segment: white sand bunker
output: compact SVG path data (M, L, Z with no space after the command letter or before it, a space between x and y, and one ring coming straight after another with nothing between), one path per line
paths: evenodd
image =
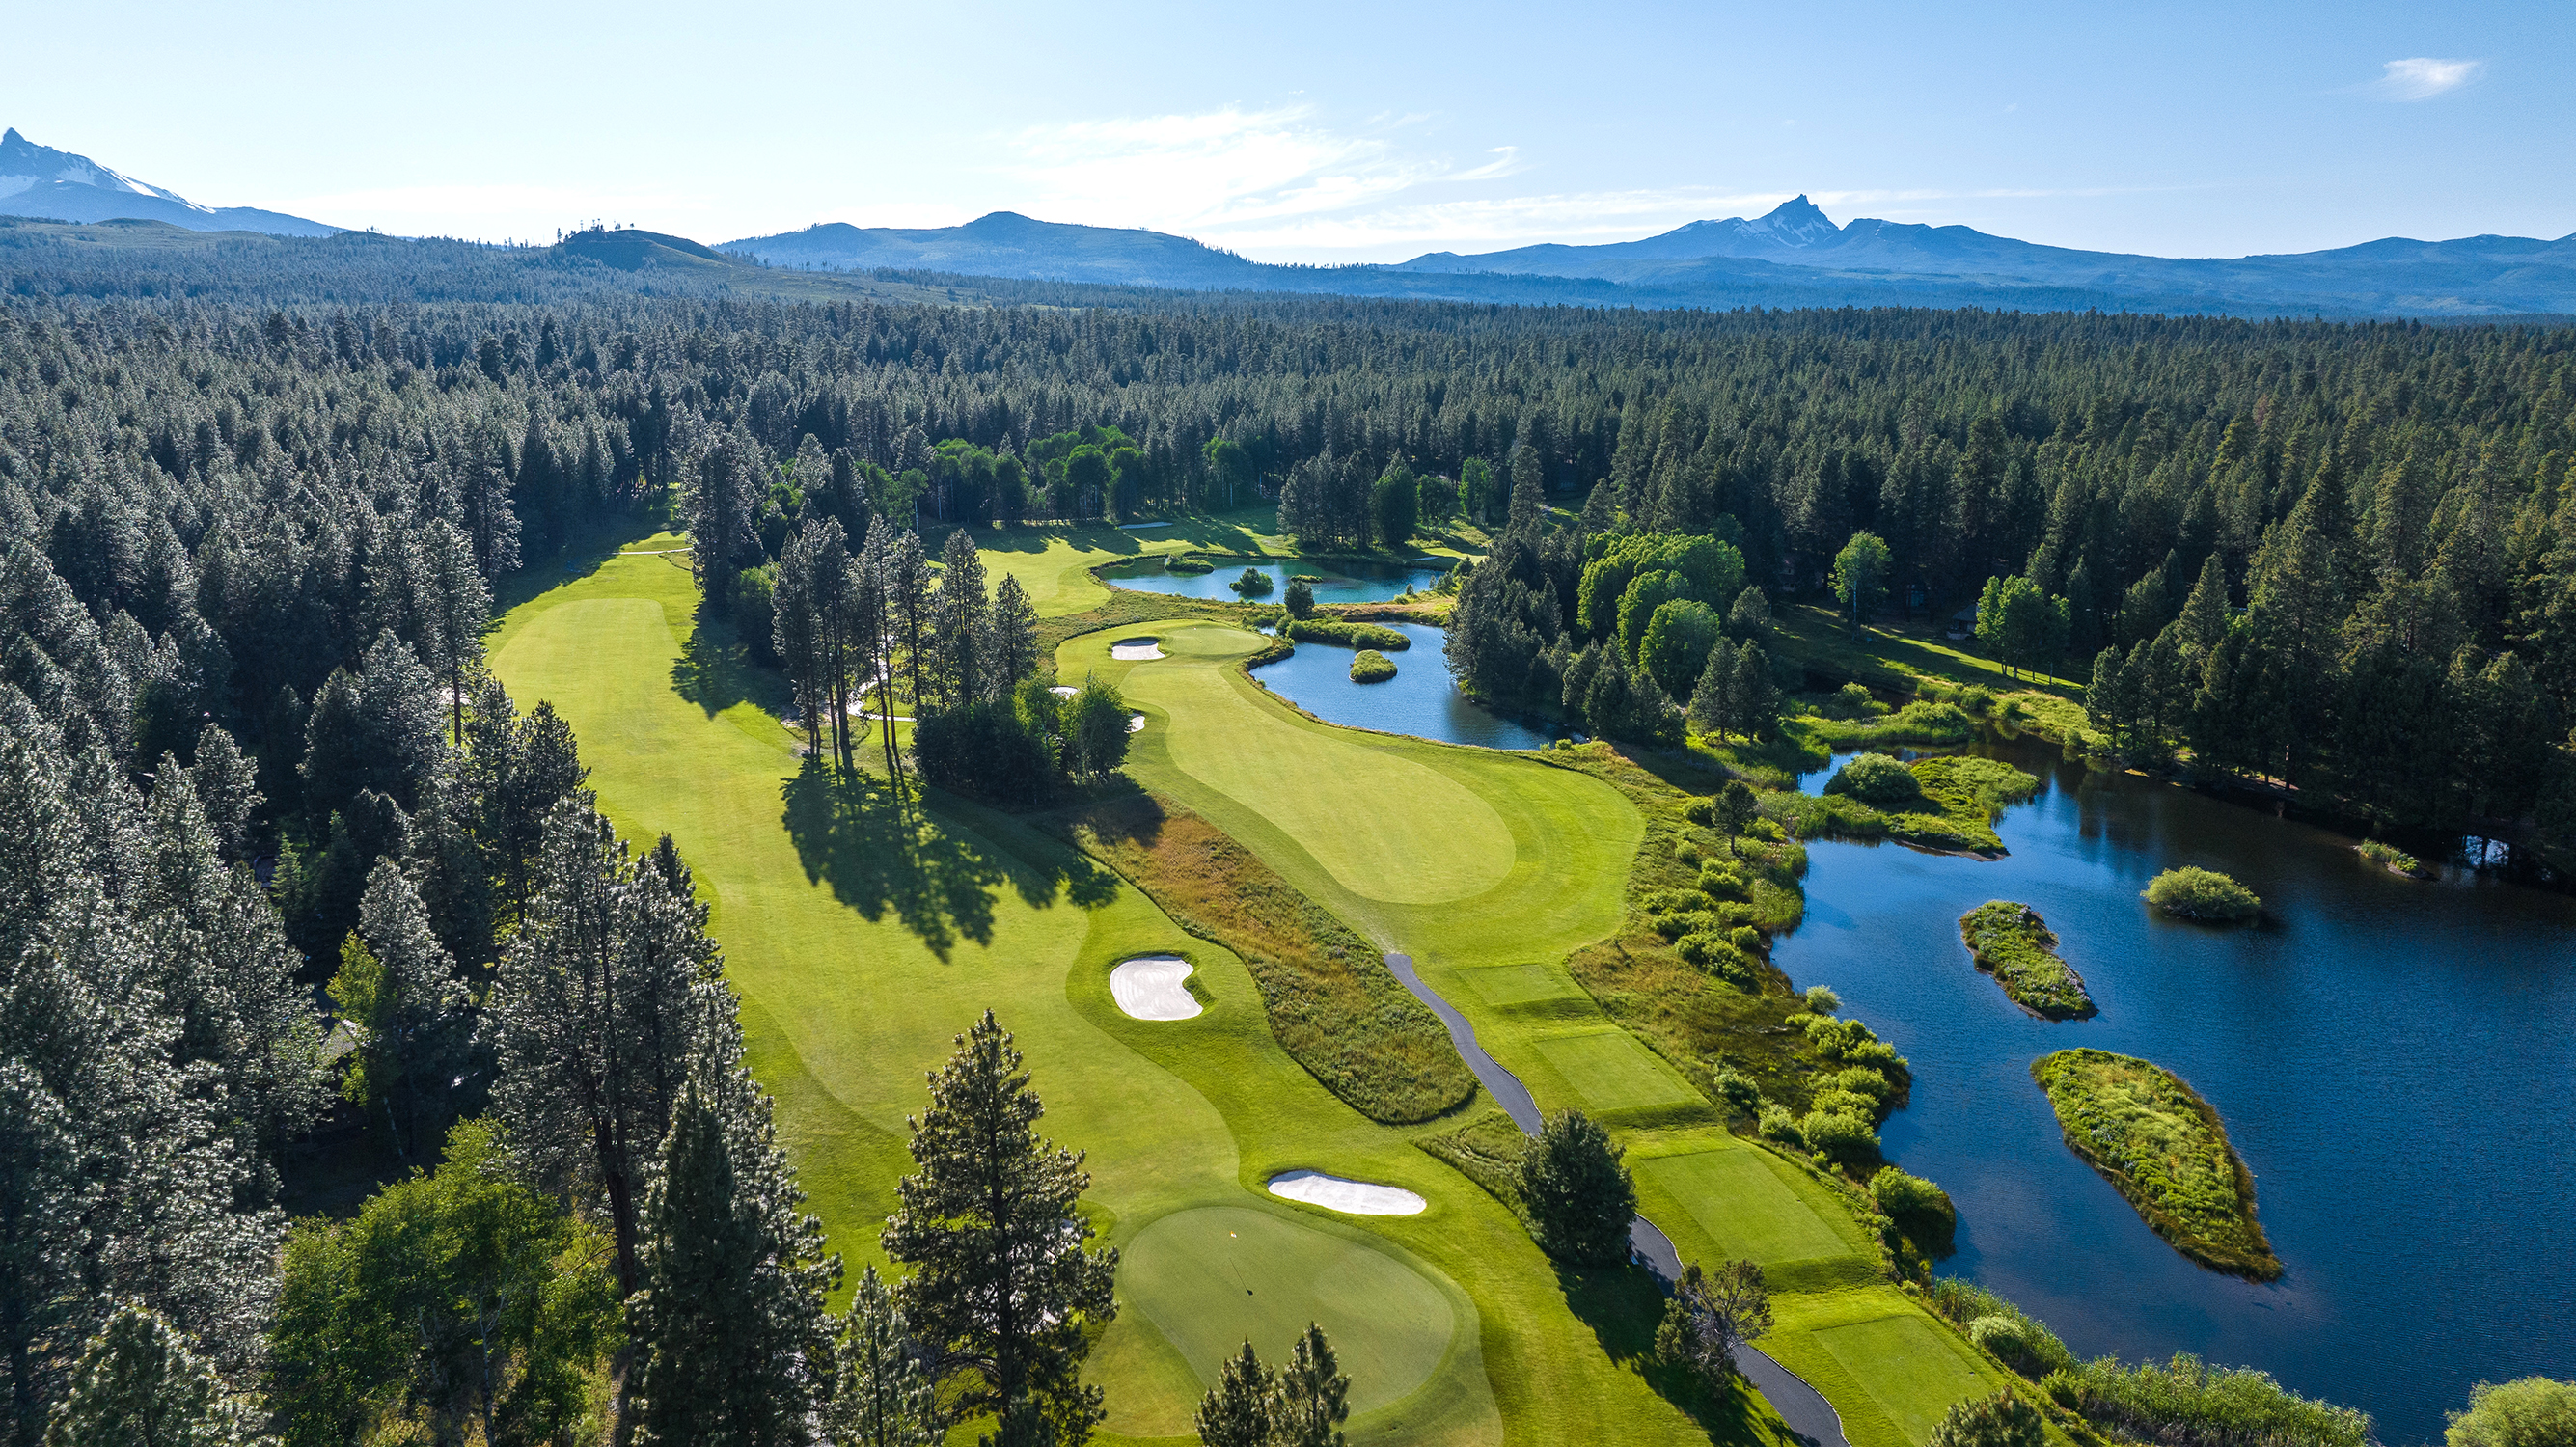
M1183 983L1194 966L1178 956L1145 956L1124 961L1114 968L1109 982L1114 1000L1122 1011L1135 1019L1154 1021L1172 1021L1192 1018L1202 1013L1202 1006Z
M1113 660L1128 661L1138 661L1158 659L1164 656L1159 647L1157 638L1149 637L1127 639L1114 643L1110 650L1110 656Z
M1051 694L1061 697L1068 698L1076 696L1080 690L1072 686L1059 685L1051 686L1048 690Z
M1147 721L1146 716L1139 714L1131 714L1129 718L1128 729L1130 733L1140 732L1145 726Z
M1297 1170L1273 1177L1266 1185L1271 1194L1348 1214L1373 1215L1413 1215L1426 1209L1426 1200L1413 1192L1396 1187L1347 1179L1309 1170Z

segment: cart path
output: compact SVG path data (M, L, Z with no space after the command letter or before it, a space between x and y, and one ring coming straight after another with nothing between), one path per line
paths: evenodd
M1407 989L1441 1018L1462 1058L1492 1098L1526 1134L1537 1135L1543 1119L1528 1088L1479 1045L1472 1024L1444 998L1421 981L1409 954L1387 953L1383 961ZM1749 1344L1739 1355L1738 1366L1795 1433L1822 1447L1849 1447L1837 1412L1815 1388ZM1631 1225L1631 1253L1668 1287L1679 1276L1681 1268L1677 1250L1662 1230L1640 1214Z

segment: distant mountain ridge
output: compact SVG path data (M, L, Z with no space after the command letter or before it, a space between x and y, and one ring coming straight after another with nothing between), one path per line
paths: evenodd
M2178 311L2260 315L2474 315L2576 313L2576 235L2549 240L2485 236L2433 243L2396 237L2317 253L2223 259L2163 258L2042 246L1958 226L1933 226L1864 218L1839 226L1802 194L1758 218L1703 220L1642 240L1589 246L1546 244L1480 254L1434 253L1386 266L1267 266L1189 239L1153 232L1048 223L1001 211L959 227L907 230L830 225L726 243L718 249L775 266L849 270L896 269L1206 290L1272 290L1466 300L1655 306L1889 305Z
M253 207L208 208L163 188L147 185L82 156L35 144L13 128L0 135L0 215L40 217L83 223L123 219L160 221L199 231L240 230L282 235L318 237L335 234L343 228Z

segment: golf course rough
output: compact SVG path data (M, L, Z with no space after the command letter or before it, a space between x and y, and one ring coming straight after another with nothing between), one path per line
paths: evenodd
M1542 1110L1581 1108L1621 1130L1636 1167L1641 1210L1672 1236L1685 1261L1752 1257L1773 1280L1776 1326L1760 1346L1828 1397L1855 1447L1916 1447L1953 1402L2002 1389L2008 1378L1885 1278L1879 1245L1808 1166L1734 1137L1695 1086L1561 974L1564 959L1622 928L1625 885L1646 829L1636 804L1603 780L1527 757L1321 724L1266 693L1237 666L1268 641L1223 623L1182 620L1162 626L1165 661L1133 669L1109 657L1105 639L1078 635L1058 647L1060 677L1096 672L1165 722L1130 751L1130 776L1215 823L1284 878L1387 949L1410 953L1422 978L1470 1019L1480 1043L1529 1087ZM1562 1440L1622 1440L1590 1425ZM1435 1190L1428 1221L1451 1196Z
M1184 932L1118 876L1016 818L932 793L897 808L881 776L844 780L798 758L775 676L749 670L722 622L700 619L686 556L604 556L509 610L488 644L494 670L524 708L550 701L575 728L600 806L630 842L669 832L691 866L741 1005L749 1065L777 1099L777 1129L835 1249L855 1267L884 1261L875 1244L910 1162L905 1120L924 1105L923 1080L988 1004L1012 1032L1047 1108L1042 1134L1087 1153L1086 1215L1125 1256L1117 1288L1128 1306L1100 1337L1085 1375L1107 1391L1106 1442L1186 1436L1217 1359L1248 1335L1276 1358L1311 1319L1325 1322L1353 1379L1353 1444L1535 1441L1697 1442L1705 1435L1628 1365L1609 1359L1509 1210L1323 1089L1277 1045L1243 961ZM1316 1162L1423 1197L1415 1216L1342 1217L1269 1196L1265 1181ZM1112 966L1151 953L1191 958L1204 1012L1184 1026L1129 1018L1112 997ZM1270 1289L1218 1288L1211 1231L1270 1248ZM1733 1405L1749 1440L1787 1447L1778 1418L1752 1399Z
M1174 955L1148 955L1123 961L1112 970L1110 984L1112 995L1121 1010L1134 1019L1160 1021L1176 1021L1197 1017L1203 1008L1184 983L1193 968L1189 961Z

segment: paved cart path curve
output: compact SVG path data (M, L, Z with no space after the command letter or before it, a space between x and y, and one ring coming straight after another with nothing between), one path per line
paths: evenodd
M1543 1119L1528 1088L1479 1045L1472 1024L1444 998L1421 981L1409 954L1387 953L1384 962L1404 986L1442 1019L1456 1048L1482 1086L1525 1133L1536 1135ZM1814 1387L1754 1347L1746 1346L1738 1366L1795 1433L1823 1447L1849 1447L1837 1411ZM1640 1214L1631 1225L1631 1253L1668 1286L1682 1271L1678 1251L1662 1230Z

